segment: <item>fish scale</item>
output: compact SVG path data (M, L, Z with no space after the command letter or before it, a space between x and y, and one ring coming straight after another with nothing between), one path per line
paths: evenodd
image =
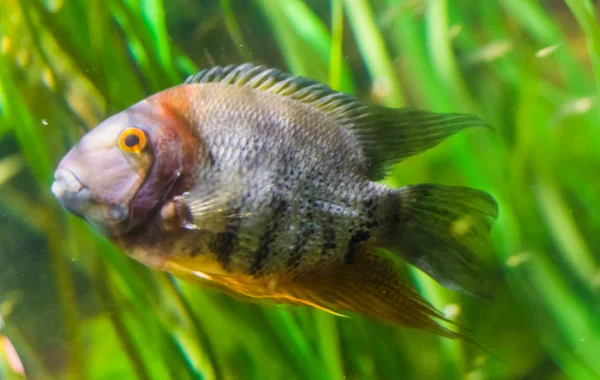
M250 274L263 275L281 271L301 271L315 264L325 256L345 256L351 248L352 237L359 230L368 235L375 235L377 231L372 230L377 224L375 218L387 216L373 212L374 208L369 210L354 192L345 192L335 189L326 193L308 176L304 182L308 187L299 187L303 190L296 194L289 194L284 197L275 189L272 203L265 205L259 202L257 208L265 208L270 211L264 216L265 224L251 220L247 223L243 223L239 231L240 235L256 236L261 243L236 251L233 255L248 258L237 262L252 263ZM376 184L372 184L363 188L366 199L371 199L390 190ZM248 268L241 267L237 269L246 273ZM253 208L249 207L246 211L253 214ZM377 202L370 202L374 207ZM365 239L359 239L356 243ZM257 257L261 259L252 260Z
M314 264L314 257L322 257L322 227L320 221L334 221L333 234L336 238L335 250L331 248L333 244L329 243L328 255L345 255L353 233L361 225L361 208L350 209L349 215L336 215L335 207L347 209L357 195L351 191L344 191L345 185L351 189L357 187L353 174L347 165L337 168L339 173L333 172L316 160L311 160L306 157L326 150L314 146L314 137L301 129L297 124L286 125L290 120L278 114L254 109L253 116L245 115L243 107L239 115L233 110L228 113L226 118L219 117L220 129L211 142L217 146L215 159L230 164L230 169L253 170L251 166L246 166L249 161L248 157L257 158L261 162L260 171L274 171L273 178L278 178L283 188L290 193L283 199L276 200L266 207L276 210L263 219L268 220L264 224L252 219L249 227L243 225L237 233L254 236L262 242L253 247L241 246L239 250L227 256L230 261L230 257L241 256L234 262L243 263L235 269L260 275L288 269L292 262L295 270L301 270L304 265ZM257 134L264 138L256 140L256 144L239 145L239 141L248 141L243 134L239 137L229 134L227 128L223 129L222 125L232 126L241 131L268 129L272 134ZM302 217L306 214L294 212L300 207L311 209L315 206L313 199L317 199L323 204L332 206L314 210L313 224L303 223ZM282 133L288 128L293 131L292 136L299 140L307 140L308 144L301 145L303 149L289 149ZM318 184L327 182L337 175L344 180L332 182L339 184L331 192L324 192ZM262 211L256 207L248 207L243 210L253 215ZM293 228L295 233L304 238L295 242L288 232ZM271 226L261 228L269 220L276 220L277 229ZM372 197L380 187L372 183L369 196ZM241 155L237 159L232 161L232 150ZM259 189L261 184L245 184L254 189ZM281 213L281 202L285 202L288 207ZM294 168L296 176L289 176L290 168ZM332 213L335 218L327 218L328 213ZM208 117L207 124L215 124ZM219 104L219 99L215 96L214 101ZM252 178L245 173L240 173L245 177ZM265 145L268 149L260 150ZM309 227L313 231L306 231Z

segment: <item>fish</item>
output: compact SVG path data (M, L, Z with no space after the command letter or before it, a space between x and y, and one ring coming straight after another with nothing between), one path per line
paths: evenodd
M478 115L460 113L437 113L411 108L392 108L360 101L357 97L336 91L317 81L253 63L206 68L175 86L160 91L111 116L87 132L58 163L50 190L64 209L81 218L130 257L145 265L200 286L212 287L247 300L265 300L281 304L311 306L340 316L352 313L401 326L429 331L451 339L462 335L443 324L450 321L417 291L404 268L414 266L444 287L485 300L494 299L484 274L485 260L495 252L489 235L499 212L496 200L485 191L467 187L430 184L415 184L392 188L381 183L397 163L433 148L452 135L472 127L489 127Z

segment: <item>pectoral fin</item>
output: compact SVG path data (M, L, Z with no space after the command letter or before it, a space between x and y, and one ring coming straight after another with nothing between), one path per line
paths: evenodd
M188 192L174 198L173 202L182 222L183 227L190 229L199 229L217 233L234 231L241 221L252 216L253 211L243 211L244 197L247 197L243 175L239 173L234 173L226 177L222 176L209 180L205 180ZM253 197L260 196L262 192L269 190L271 186L267 180L262 188L255 190Z

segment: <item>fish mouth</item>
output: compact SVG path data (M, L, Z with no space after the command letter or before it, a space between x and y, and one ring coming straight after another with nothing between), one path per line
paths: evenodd
M56 170L54 177L54 181L51 186L51 191L62 206L72 213L80 217L83 217L83 213L90 200L90 195L88 190L74 174L74 173L66 169L60 168Z
M128 217L128 211L126 207L122 205L109 203L105 203L94 198L89 188L84 185L71 170L60 168L55 172L53 185L51 185L51 190L58 201L66 210L78 217L82 218L107 235L113 234L118 231L120 224Z
M52 185L51 190L57 198L61 197L67 192L72 193L76 193L85 187L83 185L79 180L72 172L66 169L60 168L55 171L54 177L54 181Z

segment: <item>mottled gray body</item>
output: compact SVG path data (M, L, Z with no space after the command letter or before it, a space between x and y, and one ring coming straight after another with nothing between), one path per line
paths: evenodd
M200 102L197 107L200 136L209 148L211 165L205 165L198 169L196 187L200 190L215 187L221 192L227 193L227 208L230 214L226 230L213 234L209 246L217 255L218 260L229 270L258 275L284 271L302 271L329 259L342 257L351 262L356 245L386 231L384 222L390 215L384 211L397 209L384 206L393 200L385 195L392 193L390 189L369 180L366 175L366 161L354 134L332 116L312 106L284 97L252 89L217 84L198 84Z

